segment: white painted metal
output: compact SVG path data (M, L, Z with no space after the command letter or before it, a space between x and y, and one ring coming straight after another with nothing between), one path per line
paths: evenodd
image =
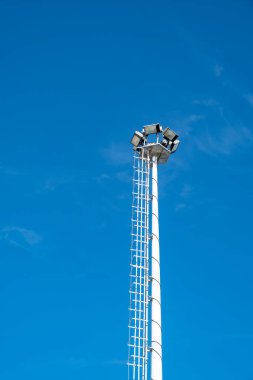
M159 124L144 126L143 135L138 135L139 141L131 140L135 150L134 161L133 195L132 214L132 229L130 287L130 300L129 339L128 380L162 380L162 352L161 307L160 262L159 229L158 208L158 181L157 166L167 162L171 154L175 152L179 144L176 133L168 128L163 131ZM151 235L149 235L149 226L150 222L149 209L150 198L149 189L150 168L152 167L152 192L151 196L152 202ZM148 142L149 135L157 132L156 142ZM151 257L149 260L149 240L151 236Z
M161 322L161 302L160 269L159 229L158 210L158 180L157 167L160 155L160 151L153 144L144 146L139 152L135 152L134 159L133 193L132 218L130 280L130 302L129 337L128 380L149 380L151 374L151 380L162 380L162 345ZM151 236L149 233L149 207L150 199L152 199ZM152 165L152 196L150 197L149 189L150 169ZM149 241L150 235L152 240L151 261L151 273L149 262ZM151 340L149 337L149 316L151 313ZM151 351L151 363L148 367L149 351ZM150 376L147 375L150 367ZM149 306L151 300L151 311Z
M152 286L151 295L151 380L162 380L162 344L161 321L161 297L160 274L160 258L159 235L158 203L158 186L157 163L157 156L152 158L153 163L152 164L152 253L151 266L152 270L151 279Z
M148 331L149 323L148 319L149 313L148 309L149 305L149 211L149 202L150 198L149 191L149 184L150 164L148 156L144 157L144 149L140 153L136 152L134 158L133 192L132 215L131 250L130 279L130 296L129 319L128 365L128 380L148 380Z

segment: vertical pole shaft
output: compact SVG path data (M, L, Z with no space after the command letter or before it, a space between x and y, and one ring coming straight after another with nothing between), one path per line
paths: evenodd
M152 276L151 297L151 321L152 319L151 326L151 380L162 380L162 345L161 322L161 297L160 274L160 258L159 235L158 203L158 186L157 163L157 159L156 157L153 158L152 173L152 258L151 263L152 267L152 271L151 278Z

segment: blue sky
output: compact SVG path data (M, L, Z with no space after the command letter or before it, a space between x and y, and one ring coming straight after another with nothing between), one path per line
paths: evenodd
M128 304L132 153L129 141L134 131L149 123L159 122L180 132L182 142L179 150L167 166L159 167L163 314L164 377L176 380L253 380L253 374L252 234L253 192L252 162L253 158L253 110L252 1L149 0L123 1L22 1L2 0L0 4L1 54L0 89L0 179L1 187L0 210L0 380L33 379L126 379Z

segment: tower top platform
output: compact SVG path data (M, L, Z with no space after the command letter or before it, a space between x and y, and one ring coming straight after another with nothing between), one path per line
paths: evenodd
M153 158L157 158L157 163L160 164L165 164L168 160L171 153L169 150L159 143L150 143L148 144L147 144L137 148L136 151L138 151L141 157L145 158L149 157L151 162L153 161Z

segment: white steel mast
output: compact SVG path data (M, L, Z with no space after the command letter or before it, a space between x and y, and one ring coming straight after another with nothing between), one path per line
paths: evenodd
M129 327L128 356L128 380L162 380L162 341L161 318L161 300L160 267L159 226L158 207L158 179L157 166L167 162L170 155L175 152L179 144L178 135L169 128L164 129L158 124L152 124L144 127L142 132L135 132L131 142L134 147L134 158L132 220L131 243L130 286ZM148 141L150 135L156 135L155 143ZM152 191L150 195L150 180L152 172ZM151 202L152 204L152 214L149 212ZM150 252L150 240L151 242L151 255Z
M152 242L151 279L152 288L151 293L151 363L151 380L162 380L162 343L161 320L161 297L160 274L160 256L159 233L158 203L158 186L157 163L157 157L153 157L152 172Z

